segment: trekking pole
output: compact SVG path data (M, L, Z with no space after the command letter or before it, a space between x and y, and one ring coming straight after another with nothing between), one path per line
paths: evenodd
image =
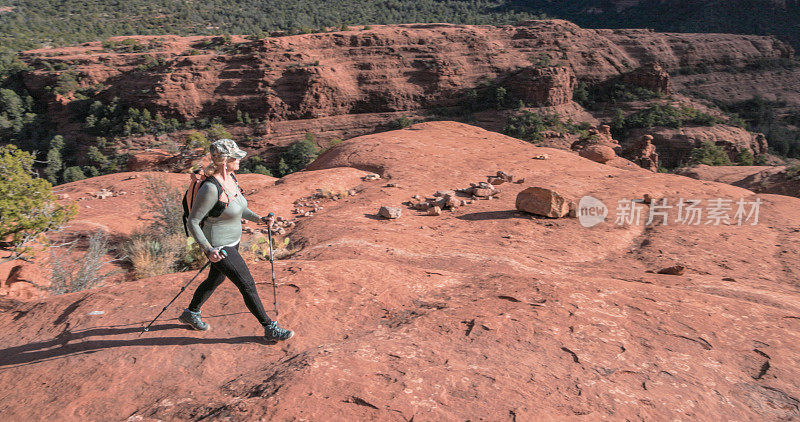
M274 268L273 246L272 243L271 227L269 225L267 229L268 231L269 243L270 259L272 274L273 295L274 301L274 306L276 317L279 315L278 308L276 288L276 282Z
M198 272L187 284L183 286L179 292L161 311L140 333L139 336L140 336L145 332L149 331L149 328L183 292L211 263L209 259ZM221 253L223 256L227 256L227 252L221 249Z

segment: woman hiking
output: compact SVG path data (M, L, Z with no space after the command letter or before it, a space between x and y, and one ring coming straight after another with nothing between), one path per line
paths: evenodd
M222 139L210 144L210 154L212 162L204 171L207 177L200 187L193 201L189 215L187 228L211 262L209 276L198 286L189 305L180 316L179 320L197 330L207 330L211 327L200 319L200 308L227 276L240 291L249 310L258 320L264 328L266 339L270 341L287 340L293 336L293 331L282 328L267 316L257 291L253 277L238 250L242 231L241 222L242 218L255 222L265 222L271 229L275 216L271 213L266 217L261 217L249 209L233 173L239 169L240 161L247 153L240 149L232 139ZM223 207L221 214L217 212Z

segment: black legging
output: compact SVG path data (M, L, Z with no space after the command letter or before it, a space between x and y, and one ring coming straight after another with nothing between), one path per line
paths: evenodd
M203 304L223 281L227 277L235 284L240 291L249 310L264 327L271 322L265 311L257 291L253 277L238 250L238 245L221 248L228 253L223 259L210 265L210 271L208 277L197 288L188 309L193 312L198 312Z

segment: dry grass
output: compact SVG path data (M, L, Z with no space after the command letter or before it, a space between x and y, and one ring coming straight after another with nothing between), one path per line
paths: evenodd
M267 236L257 236L243 243L245 253L252 256L253 260L269 260L269 241ZM280 238L278 237L273 237L273 258L276 260L284 259L289 257L300 250L300 248L292 244L289 237Z

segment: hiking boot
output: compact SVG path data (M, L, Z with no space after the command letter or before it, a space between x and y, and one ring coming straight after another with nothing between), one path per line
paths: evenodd
M183 313L178 318L179 321L189 325L195 330L205 331L210 329L210 325L202 321L200 317L200 311L195 312L185 309Z
M289 330L279 327L276 321L273 321L264 327L265 329L265 339L269 341L281 341L290 339L294 335L293 331Z

